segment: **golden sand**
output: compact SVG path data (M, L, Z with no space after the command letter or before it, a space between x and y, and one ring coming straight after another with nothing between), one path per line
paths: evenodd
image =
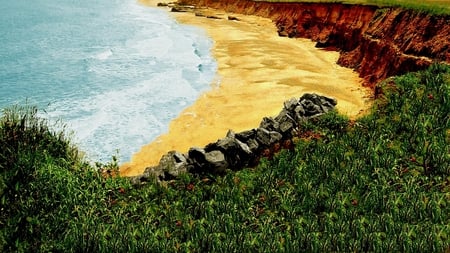
M231 21L227 19L227 13L210 9L211 14L224 19L213 19L196 16L192 13L170 13L178 22L203 28L214 41L212 53L218 63L217 84L213 84L210 90L201 95L195 103L186 109L170 123L168 132L160 136L153 142L145 146L132 157L131 161L122 165L120 170L122 176L130 176L141 174L147 166L157 165L162 155L171 150L183 152L194 146L202 147L225 136L229 128L236 132L258 127L260 122L264 116L275 116L282 110L283 102L293 97L300 97L303 93L312 92L336 98L338 102L337 108L339 112L354 117L369 106L369 90L361 86L362 81L354 71L337 65L338 53L318 49L314 47L315 43L305 39L290 39L277 36L275 25L268 19L255 16L231 14L240 21ZM151 6L156 6L157 0L140 0L141 3Z

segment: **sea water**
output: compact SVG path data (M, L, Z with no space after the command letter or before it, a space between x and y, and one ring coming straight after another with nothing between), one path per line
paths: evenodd
M61 120L73 134L74 141L91 161L108 162L113 155L118 157L120 162L128 161L132 154L167 130L170 120L174 118L186 107L193 103L202 91L208 90L215 75L216 64L210 53L212 42L201 29L179 24L164 10L141 6L134 0L33 0L0 0L0 108L26 103L38 106L43 111L42 115L52 122Z

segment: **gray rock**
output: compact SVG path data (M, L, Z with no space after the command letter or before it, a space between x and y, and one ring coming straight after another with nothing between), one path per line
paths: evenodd
M282 134L279 133L275 131L270 131L266 129L262 128L258 128L257 131L257 135L256 139L258 142L260 144L265 147L269 147L275 143L280 141L283 137Z
M308 117L318 115L323 113L323 111L320 105L314 103L313 101L309 100L304 100L300 102L304 110L305 111L304 116Z
M316 116L332 110L337 103L338 102L334 99L323 96L322 96L315 94L310 94L308 93L303 95L300 99L300 103L305 111L304 116L309 117Z
M290 114L287 109L284 108L280 113L275 119L279 124L279 132L284 133L282 134L289 133L293 128L297 127L297 125L296 121Z
M189 159L188 165L189 163L187 170L190 172L194 173L198 173L205 172L206 168L205 169L206 161L205 154L206 154L205 150L203 148L193 147L189 149L188 154L188 161Z
M216 148L224 153L227 160L228 164L231 169L241 169L246 166L247 166L249 161L253 154L247 144L240 141L236 138L228 137L224 137L226 138L221 139L216 142Z
M254 129L250 130L249 130L237 133L235 135L236 138L241 141L247 143L248 140L253 139L256 137L256 130Z
M230 131L229 129L226 135L226 137L235 138L235 134L233 130L232 132L231 128Z
M259 128L263 128L268 130L271 131L278 131L279 127L279 123L276 121L271 117L264 117L260 124Z
M297 98L292 98L284 102L284 108L289 111L293 111L295 107L299 104L299 99Z
M259 148L259 143L254 139L248 139L246 143L250 150L253 154L257 154L257 152Z
M306 113L305 114L305 110L303 106L304 105L297 105L294 110L295 120L298 122L302 120Z
M214 151L208 152L205 155L205 159L207 163L208 170L214 173L224 173L228 166L228 164L223 153L222 152L217 150L212 150Z
M187 171L187 160L184 156L184 155L178 152L174 151L171 151L166 154L162 156L158 165L154 168L151 169L155 172L151 173L156 173L158 177L165 180L174 178L178 177L180 173L186 173ZM161 171L162 171L162 175L156 172Z

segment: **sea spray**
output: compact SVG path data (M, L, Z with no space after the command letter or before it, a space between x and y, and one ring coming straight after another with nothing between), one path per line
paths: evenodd
M139 148L167 130L170 120L195 101L199 94L209 88L216 71L216 63L209 53L212 43L201 29L178 24L165 11L138 5L134 0L118 1L61 1L37 0L31 4L24 0L3 2L0 11L0 35L3 44L0 50L0 108L27 100L45 110L44 116L54 121L61 119L74 132L75 140L90 159L97 161L107 161L118 152L119 161L127 161Z

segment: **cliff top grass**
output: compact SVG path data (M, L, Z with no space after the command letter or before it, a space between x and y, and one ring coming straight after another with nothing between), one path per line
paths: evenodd
M398 7L420 11L430 13L434 15L450 15L450 0L420 0L422 1L414 0L266 0L269 2L302 2L335 3L356 4L371 5L375 5L381 7Z

